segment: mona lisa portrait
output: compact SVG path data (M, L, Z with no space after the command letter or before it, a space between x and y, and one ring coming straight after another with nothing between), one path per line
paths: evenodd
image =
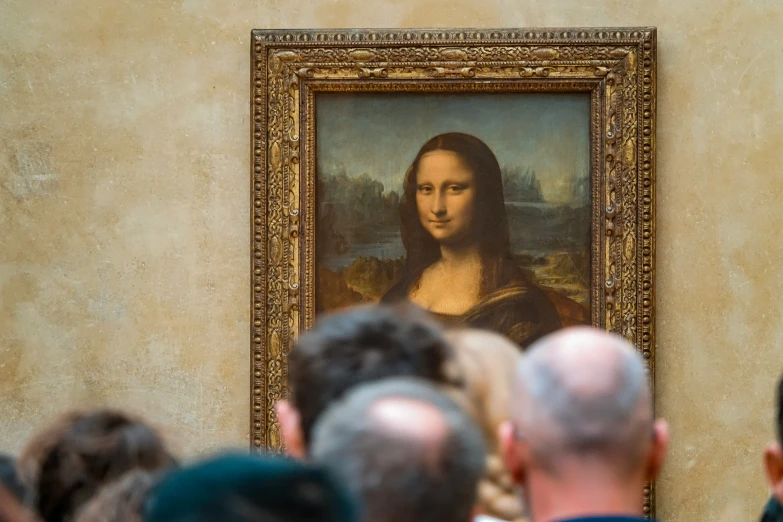
M358 95L330 94L318 99L317 130L316 308L321 313L358 303L410 301L427 310L446 326L466 326L491 329L507 336L522 348L564 326L589 323L590 233L589 148L589 97L578 94L546 94Z

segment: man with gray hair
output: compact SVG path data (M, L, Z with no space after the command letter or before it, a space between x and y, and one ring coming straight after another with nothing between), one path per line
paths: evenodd
M477 497L477 485L484 472L486 449L482 433L465 412L445 394L424 381L408 378L394 378L358 386L328 409L315 426L310 454L313 460L332 470L360 501L362 522L470 522Z
M561 330L534 343L519 364L515 381L510 421L501 426L500 435L507 464L517 482L524 487L526 503L532 522L605 521L621 522L643 520L643 487L658 474L665 456L668 440L668 428L664 420L654 421L652 399L644 362L631 344L619 337L600 330L580 327Z

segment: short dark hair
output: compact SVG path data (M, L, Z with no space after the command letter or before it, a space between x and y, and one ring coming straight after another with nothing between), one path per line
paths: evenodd
M481 431L467 414L443 392L422 380L396 378L360 386L329 408L319 421L314 432L311 455L314 461L327 467L341 479L360 502L363 520L389 522L430 521L468 522L477 499L478 484L485 471L486 445ZM377 418L374 409L376 403L386 400L401 399L435 407L435 415L439 415L444 429L437 436L398 433Z
M103 487L133 469L154 471L174 465L175 461L156 432L145 423L120 411L110 410L99 410L88 412L74 412L66 414L52 424L46 427L31 440L21 454L20 465L27 474L22 477L31 485L34 506L43 519L49 522L60 522L72 520L81 507Z
M338 399L349 389L359 384L397 376L419 377L434 382L455 384L455 378L449 375L447 362L451 359L451 349L444 338L442 329L419 308L406 304L380 305L359 307L321 317L313 329L298 338L289 356L289 378L292 404L299 412L304 441L309 442L312 429L319 415L334 401Z
M781 445L783 445L783 376L782 374L777 387L777 429L778 439Z
M148 522L250 522L262 520L266 522L354 522L356 518L356 504L342 485L337 482L327 470L307 463L275 457L241 454L226 454L198 463L169 474L151 491L143 508L143 521Z

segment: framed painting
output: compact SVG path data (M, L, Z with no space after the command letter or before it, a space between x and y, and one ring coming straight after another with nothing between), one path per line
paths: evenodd
M280 449L281 441L273 412L274 403L287 395L287 353L299 331L309 328L319 314L360 303L412 300L445 324L494 329L512 339L522 350L545 334L569 325L588 324L618 333L637 345L654 376L654 202L656 79L655 73L656 33L654 28L572 29L421 30L253 30L251 61L252 224L251 435L253 446ZM652 488L645 490L645 510L652 511Z

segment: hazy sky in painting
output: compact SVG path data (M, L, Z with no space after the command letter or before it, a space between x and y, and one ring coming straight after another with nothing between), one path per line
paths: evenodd
M387 191L401 189L404 174L421 146L432 136L446 132L463 132L471 134L486 142L496 155L501 166L530 168L534 169L540 181L545 199L552 202L569 202L572 192L565 189L575 177L587 176L589 172L589 133L590 99L587 93L549 94L411 94L319 93L316 97L316 127L318 173L334 173L343 167L349 176L359 176L365 173L382 182Z

